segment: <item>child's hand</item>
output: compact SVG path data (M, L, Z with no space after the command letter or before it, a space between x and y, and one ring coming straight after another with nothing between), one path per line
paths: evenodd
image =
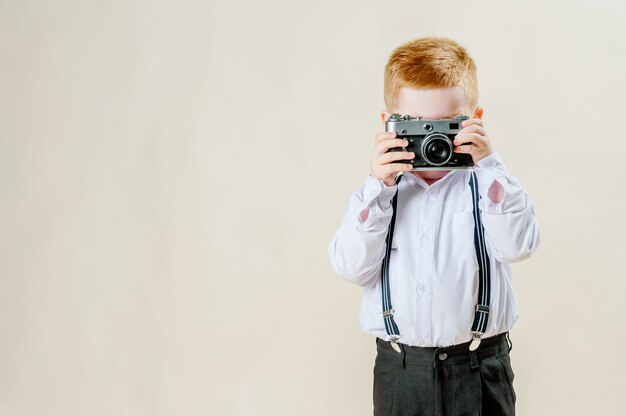
M472 118L462 122L463 129L460 130L453 142L455 146L454 152L461 153L470 154L475 164L485 157L493 153L491 142L484 129L482 121L480 118Z
M395 185L395 178L398 171L409 171L414 167L410 164L400 163L393 163L399 160L412 160L415 156L413 152L397 151L385 153L391 148L408 146L408 141L404 139L396 139L396 132L385 132L377 135L374 141L374 148L371 155L371 176L381 180L388 186Z

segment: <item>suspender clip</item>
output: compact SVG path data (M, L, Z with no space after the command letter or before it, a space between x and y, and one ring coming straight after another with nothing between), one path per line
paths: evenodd
M398 341L400 338L399 336L393 335L392 334L390 343L392 347L396 352L401 353L401 349L399 345L398 346Z
M383 316L384 318L393 317L395 310L393 309L389 310L387 310L383 311Z
M483 334L478 332L473 332L473 338L469 346L469 350L471 351L475 351L479 346L481 342L481 338Z
M477 304L476 307L476 312L482 312L489 313L490 311L490 307L487 305L483 305Z

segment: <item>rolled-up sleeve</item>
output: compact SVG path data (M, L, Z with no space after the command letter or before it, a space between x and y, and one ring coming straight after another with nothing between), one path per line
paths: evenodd
M532 201L517 179L510 176L504 164L497 153L493 153L481 160L475 168L481 196L480 206L487 240L492 249L491 251L499 261L510 263L525 259L535 252L540 242L540 232ZM490 189L496 181L503 187L504 197L498 202L492 201L488 194Z
M329 246L328 251L331 263L336 272L346 280L362 286L368 286L374 284L378 278L386 247L385 240L393 211L391 200L396 192L397 186L386 186L381 180L368 176L363 188L352 195L341 224Z

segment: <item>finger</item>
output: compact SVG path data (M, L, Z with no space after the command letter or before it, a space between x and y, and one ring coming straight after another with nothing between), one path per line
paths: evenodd
M463 144L470 143L477 145L483 144L484 140L483 136L477 133L467 133L460 135L462 134L457 135L453 143L456 147Z
M403 160L410 160L414 159L415 155L413 152L388 152L390 153L385 153L377 158L376 163L382 165L388 164L396 161Z
M473 132L478 133L484 136L486 136L486 132L483 126L476 124L472 124L460 130L458 134L471 133Z
M477 125L483 126L483 124L482 119L478 118L471 118L467 120L465 120L461 123L463 127L465 127L476 124Z
M401 171L408 171L412 170L413 166L411 164L393 163L388 163L390 164L383 165L382 168L385 173L386 171L386 175L390 175Z
M403 148L408 146L408 140L404 139L386 139L388 140L383 140L376 145L374 151L375 154L382 154L386 152L392 148L399 147Z
M377 134L375 137L375 143L379 143L380 142L387 139L392 139L396 137L397 132L382 132L384 133Z
M461 146L457 146L454 148L454 152L457 153L472 154L474 153L476 149L475 146L471 145L459 145Z

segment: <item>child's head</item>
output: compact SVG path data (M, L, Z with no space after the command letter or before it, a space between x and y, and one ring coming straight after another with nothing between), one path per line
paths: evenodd
M384 121L389 112L416 115L426 118L444 118L455 115L446 113L457 113L471 116L483 111L477 108L478 95L477 74L475 63L466 50L456 42L446 38L425 37L414 40L400 46L393 51L385 68L384 87L384 98L387 110L383 116Z

